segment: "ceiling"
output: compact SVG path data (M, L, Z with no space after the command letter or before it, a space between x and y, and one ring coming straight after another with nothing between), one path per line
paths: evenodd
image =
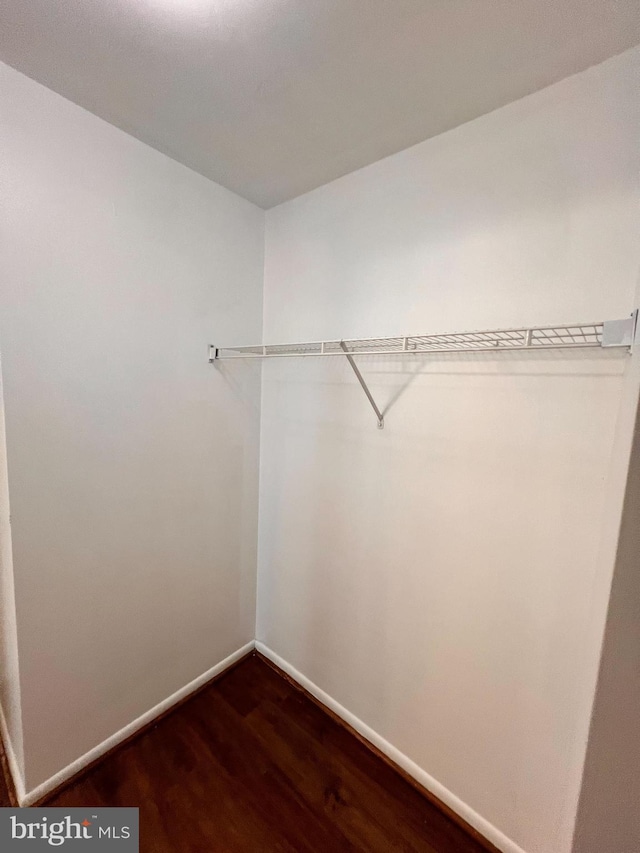
M0 7L0 59L159 150L265 208L281 202L505 104L625 50L640 41L640 5L637 0L2 0Z

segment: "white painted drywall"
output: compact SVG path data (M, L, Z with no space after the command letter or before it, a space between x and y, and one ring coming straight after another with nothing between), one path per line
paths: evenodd
M630 448L630 424L617 428L630 360L625 354L597 353L450 357L434 360L361 358L361 368L388 414L383 432L344 360L267 361L263 377L257 635L270 649L425 771L527 853L568 853L572 835L609 590L623 488L619 463ZM263 340L271 342L490 328L622 318L632 310L639 262L637 197L639 168L637 84L638 49L267 212Z
M130 137L8 67L0 66L3 207L0 318L26 782L29 791L254 638L260 374L254 365L217 370L207 363L207 344L218 335L260 337L261 324L264 214L256 207Z

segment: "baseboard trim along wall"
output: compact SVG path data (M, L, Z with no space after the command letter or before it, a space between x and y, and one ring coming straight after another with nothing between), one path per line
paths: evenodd
M0 775L5 774L7 788L12 805L18 805L24 795L24 786L22 774L20 770L2 706L0 704L0 752L5 754L0 756ZM3 756L6 761L3 761Z
M399 769L416 782L426 795L446 812L451 812L489 843L503 853L527 853L522 848L450 791L414 762L386 740L262 642L256 640L255 647L258 652L274 664L320 703L331 711L378 751L388 758Z
M106 754L119 747L173 709L245 657L254 651L255 641L251 641L239 649L183 687L67 766L56 774L32 790L25 793L18 790L18 799L22 807L37 805L55 791L69 784L71 780L93 764L104 758Z

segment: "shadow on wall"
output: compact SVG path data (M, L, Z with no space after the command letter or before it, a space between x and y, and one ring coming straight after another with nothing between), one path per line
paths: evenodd
M545 350L534 352L512 350L498 355L494 352L442 353L431 355L404 354L400 356L354 355L356 362L369 385L375 388L374 396L385 417L421 376L503 376L507 375L529 376L580 376L584 378L621 375L628 356L627 350L589 348L582 350ZM345 360L335 362L344 369L337 371L333 370L322 375L308 370L308 382L319 386L351 384L359 394L357 383ZM298 370L286 377L288 382L305 382L304 370ZM302 366L309 366L309 360L303 359ZM579 368L582 362L586 368Z
M368 366L368 376L407 376L406 380L400 382L382 409L385 417L419 376L426 374L451 375L489 375L512 374L532 376L575 376L580 362L589 361L591 369L578 372L582 377L620 374L628 354L626 350L600 350L594 348L586 349L529 352L516 350L497 355L493 352L441 353L436 356L404 356L391 364L387 362L382 366L374 363L381 360L373 357L374 364ZM572 369L562 370L562 364L572 364ZM598 370L593 370L594 356L597 360Z
M217 361L211 365L211 370L217 372L238 402L242 404L252 417L259 416L260 410L260 397L255 395L255 385L260 383L261 377L261 362L244 360L234 365L231 361L225 362Z

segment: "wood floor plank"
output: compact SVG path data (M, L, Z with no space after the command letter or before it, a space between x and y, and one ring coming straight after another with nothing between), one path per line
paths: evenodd
M15 805L15 792L13 788L8 762L2 739L0 737L0 808L9 807ZM12 787L11 794L9 788L10 784Z
M318 758L324 755L333 756L333 771L341 774L342 783L365 796L368 808L386 824L395 817L401 824L406 843L419 846L426 828L435 850L448 850L453 843L461 853L474 853L479 847L466 833L461 841L459 837L459 828L450 821L443 821L440 811L428 812L424 811L424 796L415 788L407 785L389 765L383 762L367 747L315 705L307 700L299 693L294 692L287 697L278 714L273 716L274 723L279 726L284 718L291 723L289 729L282 733L290 743L294 741L296 730L317 744ZM433 817L433 822L428 826L428 820Z
M486 848L461 829L375 754L258 657L250 657L150 729L114 753L47 802L50 806L139 806L142 853L359 853L484 853Z
M340 828L345 837L353 841L363 840L367 850L416 850L438 853L431 839L424 836L423 818L414 822L412 812L395 790L382 788L373 778L360 772L357 766L338 750L327 748L327 743L319 743L310 731L291 718L283 718L280 709L266 704L261 710L260 717L252 717L249 724L260 729L265 745L272 747L274 759L297 775L294 780L297 788L302 791L310 804L314 804L325 820L330 820Z
M7 807L11 805L8 792L7 786L5 783L2 773L0 773L0 808Z

